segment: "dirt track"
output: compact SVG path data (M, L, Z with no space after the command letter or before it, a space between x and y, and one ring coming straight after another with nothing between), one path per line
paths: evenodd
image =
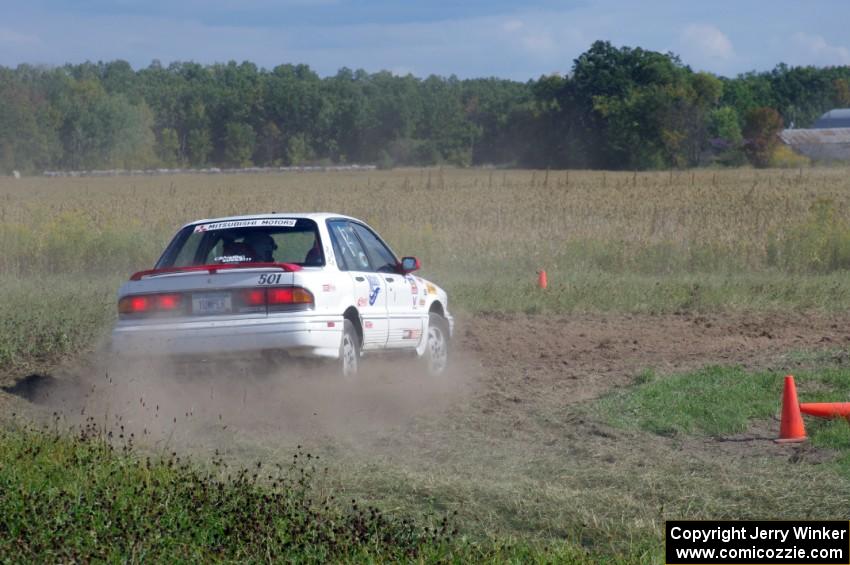
M491 374L510 378L517 384L517 395L522 389L551 388L562 402L575 402L595 397L610 389L627 384L644 369L652 369L662 374L698 368L709 364L734 365L764 369L790 367L786 354L790 352L819 349L834 350L847 347L850 342L850 313L834 314L747 314L650 316L646 315L591 315L557 316L491 315L475 317L464 321L459 337L459 347L478 359Z

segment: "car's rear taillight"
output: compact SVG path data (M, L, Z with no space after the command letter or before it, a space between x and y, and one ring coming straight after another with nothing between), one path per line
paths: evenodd
M299 287L268 287L255 289L244 289L236 293L239 312L279 311L292 309L301 306L309 306L313 304L313 295L306 289Z
M174 313L182 310L183 300L183 295L178 293L162 293L160 294L138 295L127 296L120 299L118 306L119 313L126 315L137 315L163 313L169 312Z
M243 308L249 309L265 309L266 303L266 289L261 288L259 289L245 289L239 292Z
M124 314L133 314L144 313L150 311L153 302L150 296L128 296L120 299L118 307L119 313Z
M312 305L314 301L313 295L306 289L299 287L275 287L267 289L267 304L269 312L287 310L300 307L308 307Z
M155 308L159 311L172 311L179 310L182 305L182 294L160 294L155 296L154 302L155 304Z
M283 287L279 288L268 288L268 305L295 304L309 304L313 302L313 295L307 290L300 287Z

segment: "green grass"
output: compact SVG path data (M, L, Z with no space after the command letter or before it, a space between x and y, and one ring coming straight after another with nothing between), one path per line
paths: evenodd
M850 478L850 426L847 421L839 419L819 423L814 429L814 433L809 429L813 445L824 448L838 451L840 454L836 463L837 466L844 477Z
M850 279L844 274L818 275L789 275L778 272L726 274L710 273L673 273L666 275L619 274L613 275L604 272L558 266L548 271L549 287L545 292L536 287L537 278L533 268L516 273L506 270L488 280L482 275L472 279L467 275L435 273L435 278L448 289L453 304L468 312L517 312L551 314L579 312L673 313L679 311L704 312L735 311L840 310L850 308Z
M784 379L782 374L773 372L748 372L740 368L715 366L694 372L659 378L651 370L642 373L633 387L610 395L596 402L594 409L610 423L621 428L635 428L666 436L691 435L718 437L746 432L755 422L778 416ZM846 398L850 392L850 368L825 367L794 374L798 395L802 402L818 402L839 401ZM806 418L807 430L813 445L836 450L842 454L839 463L842 471L850 476L850 425L846 420L828 421Z
M297 452L289 465L270 468L257 464L248 468L230 469L218 458L206 471L173 455L165 458L143 458L125 437L119 449L90 426L73 436L32 429L0 429L0 562L42 561L205 562L285 561L308 562L468 562L559 563L623 562L627 558L586 552L580 547L557 542L543 546L504 538L475 543L459 535L450 516L430 515L414 519L359 505L353 500L339 501L324 484L320 462L308 454Z
M63 357L77 354L94 346L114 318L116 289L120 279L116 277L88 278L78 275L52 275L40 277L20 277L0 276L0 340L0 378L5 373L19 373L29 370L38 370L49 366Z
M850 493L850 426L846 420L821 420L804 416L809 441L798 444L778 445L772 441L778 434L783 373L751 372L735 367L708 367L698 371L661 377L648 369L640 374L633 385L585 405L586 414L605 422L629 437L646 455L639 465L622 469L625 484L629 473L640 473L652 478L652 488L662 488L660 493L641 493L640 499L662 500L664 519L835 519L846 514L846 501ZM842 366L823 366L795 373L798 394L802 401L834 401L846 399L850 390L850 369ZM656 449L658 445L668 446L663 450Z
M749 374L740 368L709 367L696 372L659 379L650 372L644 372L639 379L642 383L633 388L600 401L600 408L609 421L621 427L636 427L659 435L694 434L714 436L745 432L751 420L769 418L777 412L777 401L781 393L781 379L770 373Z

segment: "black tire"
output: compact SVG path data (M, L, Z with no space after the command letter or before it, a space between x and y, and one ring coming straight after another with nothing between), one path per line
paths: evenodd
M432 311L429 315L429 322L426 339L427 340L425 352L423 358L427 372L431 376L440 376L444 374L448 366L449 348L450 344L449 327L447 320L442 316Z
M343 325L343 334L340 346L339 365L340 374L345 378L351 378L355 376L359 369L360 345L359 336L353 324L350 320L346 319Z

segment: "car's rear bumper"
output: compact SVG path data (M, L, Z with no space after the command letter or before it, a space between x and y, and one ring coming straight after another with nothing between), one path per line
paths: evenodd
M343 327L343 316L289 315L267 318L200 320L159 323L134 323L118 322L112 333L112 352L118 355L135 357L149 355L226 355L268 350L285 351L291 355L303 357L338 358Z

